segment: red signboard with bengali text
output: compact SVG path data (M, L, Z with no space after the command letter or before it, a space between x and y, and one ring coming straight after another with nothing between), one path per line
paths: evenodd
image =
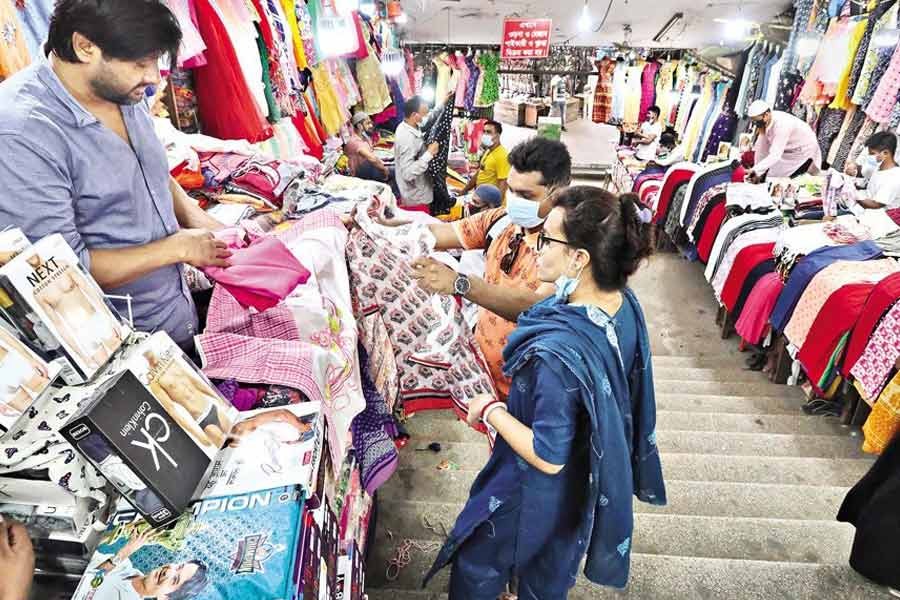
M501 48L501 59L521 59L544 58L548 57L552 30L552 19L530 19L506 18L503 24L503 32Z

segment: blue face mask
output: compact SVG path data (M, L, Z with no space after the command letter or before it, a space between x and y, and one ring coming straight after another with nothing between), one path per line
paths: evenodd
M506 209L511 221L515 224L526 229L537 227L543 223L544 219L538 216L540 206L540 202L528 200L522 198L508 189L506 197L507 204Z
M580 276L584 268L574 277L570 277L563 273L554 283L556 287L555 295L556 299L565 302L576 290L580 282Z

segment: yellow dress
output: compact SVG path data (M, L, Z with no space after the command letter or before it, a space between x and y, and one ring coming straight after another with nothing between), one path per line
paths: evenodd
M702 128L706 117L714 98L714 94L712 77L707 75L703 85L701 95L696 104L689 121L684 135L683 146L685 150L685 159L688 160L693 154L700 137Z
M863 427L864 439L863 450L870 453L881 454L900 430L900 373L898 373L885 388L872 408L872 410Z
M363 111L370 115L375 115L382 112L391 105L392 99L381 64L367 39L366 44L368 51L368 56L358 61L356 65L356 73L363 104Z
M338 134L343 124L350 118L346 108L341 106L331 83L328 71L323 61L311 69L313 73L313 84L319 108L321 121L328 135L334 135Z
M30 62L30 56L20 22L13 8L13 2L10 0L6 2L0 2L0 81L11 76L18 71L26 67Z
M833 109L840 109L847 110L851 108L852 104L850 100L849 93L850 74L852 70L859 47L867 27L867 20L860 20L851 33L849 39L849 58L838 80L838 85L835 93L835 97L829 107Z
M295 0L281 0L282 5L293 42L294 55L299 69L302 70L307 68L308 64L296 14L296 9Z
M670 119L673 101L673 93L674 73L677 66L677 62L665 62L661 68L658 76L656 90L656 104L660 108L662 123L666 126L670 124Z

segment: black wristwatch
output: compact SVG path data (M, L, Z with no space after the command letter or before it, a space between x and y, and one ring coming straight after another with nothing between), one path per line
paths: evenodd
M462 274L458 274L456 279L454 283L454 295L461 297L465 297L469 293L471 289L471 284L469 279L466 275Z

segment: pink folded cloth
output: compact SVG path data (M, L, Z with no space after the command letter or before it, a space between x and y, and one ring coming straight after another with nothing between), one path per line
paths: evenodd
M210 267L203 269L204 273L223 287L244 307L252 307L260 311L264 311L276 305L290 294L297 286L306 282L311 274L279 239L272 237L262 238L243 248L237 247L239 243L231 233L232 230L224 230L218 237L228 244L233 253L229 260L230 266L226 268Z

